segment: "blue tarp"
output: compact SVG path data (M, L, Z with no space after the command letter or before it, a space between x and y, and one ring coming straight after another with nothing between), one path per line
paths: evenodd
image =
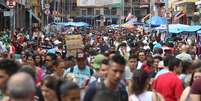
M169 33L179 33L183 32L190 27L189 25L179 24L169 24L168 28L169 26Z
M55 23L58 25L69 26L82 27L86 27L91 26L87 23L83 22L61 22L59 23Z
M184 29L184 32L195 32L201 29L201 26L197 25L192 25L194 26L189 26L189 28Z
M168 23L167 19L159 16L154 16L152 17L148 20L147 21L148 24L151 24L151 26L155 26L155 27L166 24Z

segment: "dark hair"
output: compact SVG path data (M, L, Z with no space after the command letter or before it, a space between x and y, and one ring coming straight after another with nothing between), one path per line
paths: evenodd
M181 60L177 59L178 58L174 57L173 58L169 60L168 66L170 71L174 71L176 65L177 68L181 63Z
M34 61L36 66L40 66L41 68L43 61L42 60L42 56L38 54L34 54L33 57ZM39 56L40 58L40 62L38 64L36 61L36 57Z
M126 65L126 61L123 56L120 55L120 54L116 54L113 56L112 57L109 61L112 63L114 62L121 65Z
M175 57L171 55L169 55L165 57L164 60L164 66L166 66L166 68L169 64L169 60L170 60Z
M69 91L74 90L80 89L79 88L79 86L75 83L71 81L64 81L61 85L59 91L60 89L60 95L63 96L68 95Z
M142 70L136 70L136 72L135 70L133 74L132 85L132 90L135 95L140 95L142 92L143 94L143 92L145 89L148 83L147 81L150 77L149 74Z
M133 59L137 59L137 55L133 55L129 56L128 60Z
M109 65L109 60L108 59L104 59L101 64Z
M146 64L151 67L152 66L154 61L152 56L148 56L147 59L147 60Z
M183 68L182 73L185 73L186 74L190 67L192 63L188 61L182 61L182 66Z
M98 91L95 95L92 101L119 101L118 96L113 93L109 92L111 91L105 90L100 90L102 91Z
M6 73L7 74L10 76L14 74L18 71L20 67L15 61L7 59L2 59L4 60L0 60L0 70L4 70Z
M198 72L200 72L201 74L201 68L196 68L193 72L191 76L191 80L190 80L189 85L190 87L193 83L194 81L194 77L193 79L195 73Z
M56 54L50 53L49 53L45 56L49 56L53 59L51 60L56 60L57 58Z
M62 81L55 76L51 75L47 75L49 76L46 76L43 80L41 85L46 87L52 90L56 93L58 101L59 100L60 101L60 95L59 88L62 83Z

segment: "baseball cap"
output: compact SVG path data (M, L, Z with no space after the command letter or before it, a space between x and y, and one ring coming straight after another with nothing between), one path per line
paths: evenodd
M101 54L99 54L95 56L93 62L92 66L93 66L94 69L99 69L101 65L103 60L107 58L103 55Z

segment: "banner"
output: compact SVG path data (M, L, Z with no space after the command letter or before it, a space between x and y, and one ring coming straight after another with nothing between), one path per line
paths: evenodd
M79 49L83 48L83 43L82 36L80 35L66 35L65 38L67 48L67 52L68 56L71 55L75 56L76 55L76 51Z

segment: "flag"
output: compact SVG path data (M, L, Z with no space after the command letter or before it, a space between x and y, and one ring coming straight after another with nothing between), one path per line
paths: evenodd
M127 17L126 16L126 21L127 21L133 18L134 16L133 17L132 13L129 13Z

